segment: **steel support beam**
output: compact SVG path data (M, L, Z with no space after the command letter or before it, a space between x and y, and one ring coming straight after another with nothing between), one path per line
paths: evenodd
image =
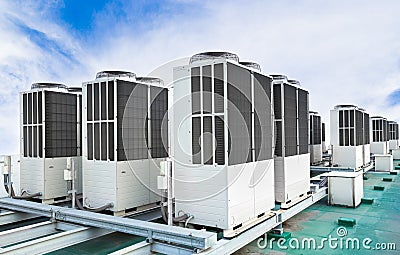
M33 240L19 244L8 247L0 250L0 254L10 254L14 255L25 254L41 254L46 253L57 250L79 243L107 234L111 232L108 230L96 228L79 227L74 229L44 237Z
M29 219L38 218L39 216L37 215L24 213L18 212L5 211L0 213L0 226L1 226L17 222Z
M40 204L32 202L12 199L10 198L2 198L0 201L0 207L8 210L19 211L41 215L55 220L86 225L140 236L147 237L150 242L158 241L176 244L186 246L190 248L204 250L209 248L216 244L217 240L217 234L209 232L159 224L150 222L146 222L138 220L117 217L90 212L50 205Z
M345 172L355 172L355 168L345 167L328 167L314 166L310 166L310 170L312 171L321 172L340 171Z
M146 255L151 254L151 244L145 241L143 241L138 243L127 247L116 251L112 253L108 254L109 255Z
M47 222L42 222L34 224L13 229L1 232L0 233L0 245L2 248L27 241L35 239L39 237L52 234L57 233L56 224L49 221L45 221Z

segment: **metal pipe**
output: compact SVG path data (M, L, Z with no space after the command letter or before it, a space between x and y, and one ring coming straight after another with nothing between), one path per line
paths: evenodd
M75 189L75 162L73 158L71 160L71 169L72 185L72 208L75 208L76 190Z
M109 208L113 207L113 203L108 203L100 207L95 208L83 206L79 199L82 198L77 196L75 197L76 201L75 200L77 207L81 210L83 210L93 212L101 212Z

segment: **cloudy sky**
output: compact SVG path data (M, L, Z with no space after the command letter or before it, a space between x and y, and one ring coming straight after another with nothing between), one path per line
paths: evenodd
M19 153L19 92L30 88L31 83L42 81L60 82L72 86L79 86L82 81L92 80L98 70L117 69L129 70L141 75L147 74L157 67L169 61L203 51L222 50L237 53L242 61L258 61L265 73L283 73L302 82L302 86L310 90L310 109L320 111L325 121L329 122L329 111L334 105L348 103L355 104L367 109L372 115L381 115L400 122L400 1L395 0L367 1L327 0L281 1L216 1L174 0L156 1L132 0L90 1L72 0L58 1L0 0L0 154Z

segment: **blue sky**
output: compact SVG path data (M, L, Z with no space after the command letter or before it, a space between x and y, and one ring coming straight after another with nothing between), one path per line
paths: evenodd
M0 154L19 153L19 92L28 89L32 83L40 81L51 81L64 83L71 86L78 86L84 81L93 79L97 71L107 69L118 69L129 70L141 75L146 75L159 66L174 59L190 56L201 51L222 50L237 53L242 60L258 62L265 73L282 73L301 81L302 85L310 91L310 109L320 111L325 121L329 123L329 110L336 104L352 103L367 109L373 115L381 115L400 122L400 18L400 2L396 0L369 1L365 0L346 1L342 0L329 1L321 0L246 1L176 0L153 1L137 0L89 1L67 0L63 1L3 0L0 4L0 110Z

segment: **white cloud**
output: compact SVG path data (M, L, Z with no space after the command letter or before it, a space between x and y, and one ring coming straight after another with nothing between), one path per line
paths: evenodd
M0 132L8 134L0 136L0 144L15 153L18 126L15 122L17 111L16 91L27 88L32 81L54 79L76 85L93 78L97 70L120 69L129 70L142 75L171 60L188 56L201 51L225 50L237 53L242 60L252 60L261 64L263 71L267 73L284 73L299 80L310 92L310 109L319 111L329 126L329 111L335 104L352 103L367 109L373 115L378 114L400 121L400 107L388 107L386 97L400 86L399 58L400 54L400 32L398 34L400 6L399 1L311 1L178 1L177 4L188 3L191 7L178 11L174 10L143 17L134 12L130 4L123 5L125 20L109 10L118 6L111 4L104 10L95 14L95 30L85 36L85 41L80 41L69 31L53 20L46 18L53 5L43 7L34 4L21 10L2 2L0 8L22 20L29 26L43 32L74 57L75 63L58 58L54 52L46 52L1 19L0 26L1 35L13 40L0 40L0 47L8 50L6 54L0 53L1 78L7 86L1 84L0 98L10 97L0 111L1 121L11 112L15 115L0 125ZM10 70L18 75L14 77L3 70ZM0 147L0 154L5 151Z

